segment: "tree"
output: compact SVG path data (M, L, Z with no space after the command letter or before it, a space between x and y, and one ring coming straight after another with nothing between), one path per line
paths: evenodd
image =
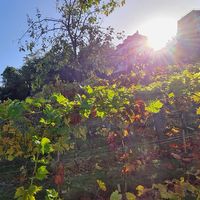
M26 48L21 46L20 50L29 50L31 53L27 56L24 64L21 69L16 69L8 66L2 75L3 77L3 85L0 90L2 100L9 98L14 99L23 99L29 95L41 91L44 85L51 83L55 83L58 78L67 82L79 81L79 82L87 78L92 74L109 68L113 65L111 57L114 50L112 42L114 36L114 30L111 28L103 29L99 24L100 15L110 13L121 1L115 1L111 0L110 2L98 1L65 0L59 1L57 9L59 18L43 18L39 10L38 9L34 19L28 18L28 29L20 40L22 43L27 33L30 39L25 41Z
M64 0L61 4L60 2L57 9L59 17L57 18L43 18L39 10L37 10L36 17L35 19L28 18L28 29L26 33L30 38L30 42L26 42L27 51L28 50L32 51L34 47L41 43L42 50L46 51L48 49L53 46L54 47L58 46L59 48L66 44L68 44L71 49L72 57L74 62L77 63L77 57L80 47L88 43L88 38L91 30L96 29L98 26L97 14L95 6L91 7L90 9L84 10L80 5L79 0ZM23 50L23 48L20 49Z
M58 4L57 8L58 14L58 18L53 18L49 17L43 18L39 10L38 9L36 14L35 19L28 17L28 29L25 33L20 40L21 43L27 33L31 41L26 41L26 49L31 51L32 52L36 47L40 46L43 51L49 50L52 47L62 48L64 46L68 45L68 52L70 52L72 60L75 66L79 65L78 60L78 55L81 48L88 46L94 36L99 32L103 33L101 28L99 24L101 15L112 12L114 8L120 5L123 5L125 1L123 0L111 0L106 3L104 1L96 0L91 1L75 0L65 0L61 1L57 0ZM23 46L19 49L26 50Z
M19 99L21 100L30 95L30 89L22 73L22 70L18 69L13 68L15 67L9 67L8 65L2 74L2 82L3 84L0 89L0 100L2 101L8 99Z
M125 4L125 0L106 0L108 1L100 0L79 0L80 3L83 9L88 9L92 7L93 5L97 5L101 8L98 10L101 10L105 15L109 15L112 11L113 12L116 7L123 6Z
M101 1L85 5L79 0L66 0L62 1L58 1L58 18L43 18L40 12L37 11L35 19L28 18L28 28L27 33L31 40L26 42L26 49L31 51L31 54L35 54L37 66L37 76L36 81L39 76L40 81L39 86L43 83L47 84L50 80L51 78L55 79L55 75L59 75L62 80L66 80L65 77L70 77L65 74L72 68L78 69L86 78L88 73L93 73L96 69L101 70L113 66L110 57L114 49L112 42L114 38L114 30L111 28L103 29L99 24L100 13L103 13L108 5ZM42 49L37 50L38 45ZM23 46L20 50L25 50ZM41 50L43 50L44 54L41 54ZM44 81L48 79L47 83ZM121 36L119 33L117 36ZM114 4L112 4L113 8ZM23 40L22 36L21 40Z

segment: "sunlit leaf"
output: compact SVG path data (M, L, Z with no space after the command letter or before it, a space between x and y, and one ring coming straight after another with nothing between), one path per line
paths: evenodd
M117 190L113 192L110 197L110 200L121 200L122 198L122 196Z
M173 98L175 96L173 92L169 93L168 96L169 98Z
M46 192L45 200L60 200L58 192L54 189L47 189Z
M196 114L199 115L200 115L200 106L198 109L197 107Z
M151 101L147 107L146 105L146 110L151 113L158 113L163 106L163 103L159 100L154 100L156 101Z
M132 193L128 192L126 192L126 196L127 200L136 200L136 196Z
M50 144L50 140L48 138L44 137L43 139L42 137L41 144L41 152L42 154L49 153L53 151L52 145Z
M97 180L98 187L103 191L106 191L107 190L106 187L105 183L102 181L98 179Z
M66 97L61 94L53 94L53 96L59 104L64 105L62 106L67 106L67 104L69 101Z
M42 180L46 178L48 173L49 173L46 168L46 166L40 166L37 170L36 174L36 178L39 180Z
M137 195L140 196L142 195L144 190L144 186L140 185L139 184L136 188L137 192Z
M88 94L92 94L93 92L93 88L92 90L91 85L90 87L89 85L85 87L85 89Z

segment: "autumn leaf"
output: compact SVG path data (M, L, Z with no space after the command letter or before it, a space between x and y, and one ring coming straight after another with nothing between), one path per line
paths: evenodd
M137 194L139 197L143 194L144 188L144 186L140 185L139 184L136 188L137 192Z
M123 131L123 136L126 137L129 135L128 131L126 130Z
M199 115L200 115L200 106L198 109L197 107L196 114Z
M128 192L126 192L126 196L127 200L136 200L136 196L132 193Z
M98 179L97 180L98 187L103 191L106 191L107 190L106 187L105 183L102 181Z

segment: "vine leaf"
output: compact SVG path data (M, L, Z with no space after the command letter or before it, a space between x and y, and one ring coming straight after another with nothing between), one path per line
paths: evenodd
M67 106L67 105L69 101L66 97L61 94L53 94L53 96L60 105Z
M148 112L153 113L158 113L163 106L163 103L159 100L154 100L156 101L151 101L148 106L145 107L147 108L145 108Z
M50 140L48 138L44 137L43 139L42 137L41 144L41 152L44 156L45 153L49 153L53 151L53 149L50 143Z
M42 180L46 178L48 173L49 173L47 169L46 170L46 166L40 166L37 170L36 175L36 177L38 180Z
M200 106L198 109L197 107L196 114L199 115L200 115Z
M173 92L169 93L168 96L169 98L173 98L175 96Z
M126 196L127 200L136 200L136 196L132 193L128 192L126 192Z
M143 194L144 190L144 186L140 185L139 184L136 188L137 192L137 195L140 196Z
M17 189L15 193L15 194L14 198L18 200L36 200L35 198L35 194L36 194L43 189L41 188L43 187L39 187L35 185L30 185L28 189L25 189L23 186L18 188Z
M46 189L46 193L45 200L61 200L59 197L59 196L58 192L54 189Z
M110 200L121 200L122 199L122 195L120 194L119 193L117 190L113 192L110 197Z
M97 180L98 187L103 191L106 191L107 190L106 187L105 183L102 181L98 179Z

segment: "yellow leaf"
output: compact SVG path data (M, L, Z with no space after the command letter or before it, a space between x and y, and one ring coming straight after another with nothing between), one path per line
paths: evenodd
M173 92L169 93L168 96L169 98L173 98L175 96Z
M127 132L129 131L125 130L123 132L123 136L126 137L127 137L129 133Z
M178 128L172 128L171 131L175 134L179 133L180 131L180 129Z
M196 92L194 95L193 94L191 98L193 99L193 101L197 103L200 102L200 92Z
M184 183L184 177L180 177L180 183Z
M103 191L106 191L107 190L106 187L105 183L102 181L98 179L97 180L98 187Z
M139 184L136 188L137 192L137 195L140 196L142 195L144 190L144 186L140 185Z
M200 107L196 110L196 114L199 115L200 115Z
M136 196L132 193L128 192L126 192L126 196L127 200L136 200Z

